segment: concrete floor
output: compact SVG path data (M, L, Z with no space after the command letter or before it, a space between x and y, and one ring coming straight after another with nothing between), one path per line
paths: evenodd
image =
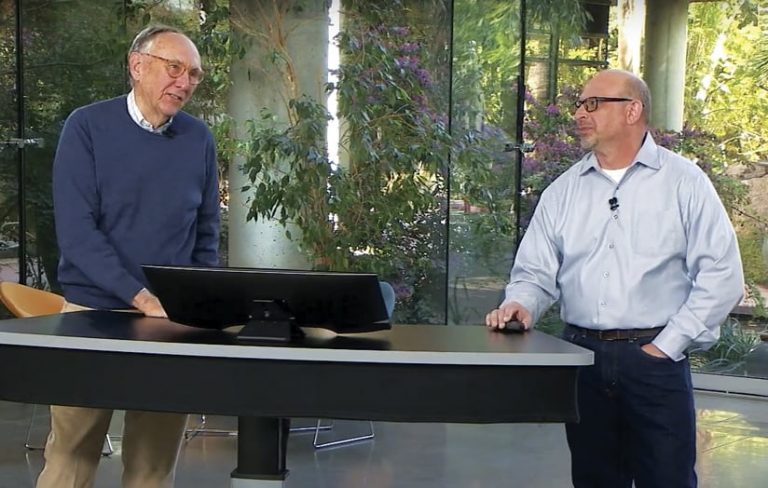
M556 488L569 486L569 458L562 425L521 424L513 425L404 424L376 422L376 440L355 445L317 451L312 448L312 435L294 433L290 438L288 462L290 474L285 484L286 488L490 488L503 487ZM701 488L768 487L768 400L699 393L697 397L698 423L698 471ZM31 488L42 466L41 451L26 451L23 446L26 426L32 410L31 406L0 402L0 488ZM194 437L183 447L177 474L177 488L224 488L229 486L229 474L235 465L236 438ZM117 452L101 460L96 486L107 488L118 487L121 467L119 442L115 442ZM331 436L360 432L368 426L360 422L337 422ZM210 427L234 427L233 418L209 418ZM39 440L44 436L45 420L41 419L35 433Z

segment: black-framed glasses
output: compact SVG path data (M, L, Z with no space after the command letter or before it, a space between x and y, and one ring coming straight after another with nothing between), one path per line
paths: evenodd
M634 100L630 98L618 97L605 97L595 96L575 101L575 107L577 111L583 104L587 112L593 112L598 109L600 102L630 102Z
M145 52L137 52L140 54L149 56L165 63L167 74L172 78L178 78L188 71L189 75L190 84L195 85L199 84L204 78L204 71L198 68L188 69L187 65L177 60L173 60Z

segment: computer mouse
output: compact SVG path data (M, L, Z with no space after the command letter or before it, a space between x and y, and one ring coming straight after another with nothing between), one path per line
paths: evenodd
M494 330L501 333L516 333L523 332L526 330L523 323L519 321L509 321L504 324L504 328L495 328Z

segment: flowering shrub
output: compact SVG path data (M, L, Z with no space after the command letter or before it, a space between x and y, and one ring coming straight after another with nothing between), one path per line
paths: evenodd
M289 102L291 125L284 129L275 126L273 116L265 112L263 120L252 124L250 150L244 167L255 187L250 200L250 218L276 218L281 224L294 223L302 230L300 236L292 236L317 266L334 270L375 272L393 284L398 298L397 321L444 322L442 307L429 307L429 288L444 282L446 177L452 142L429 65L424 32L401 26L381 16L391 15L392 9L367 4L347 6L344 28L336 39L341 52L341 64L337 72L338 81L327 86L328 91L336 91L343 132L340 136L341 161L330 161L325 141L325 128L329 115L322 103L305 97Z
M562 173L583 156L584 152L579 143L572 117L571 108L580 94L575 88L565 88L555 104L547 104L539 101L526 91L526 109L524 129L524 139L534 144L534 151L523 158L522 169L522 187L523 195L521 213L521 227L526 228L530 222L533 212L543 190Z
M742 211L749 202L748 195L748 187L738 179L728 175L725 171L729 165L733 165L741 163L749 164L740 154L727 150L725 145L714 134L686 126L681 132L653 130L652 135L658 144L683 155L698 165L710 178L727 210L732 214L736 211Z

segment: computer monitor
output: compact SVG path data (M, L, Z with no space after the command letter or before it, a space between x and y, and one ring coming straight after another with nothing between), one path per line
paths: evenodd
M171 320L186 325L209 328L223 328L235 325L245 325L237 337L240 342L288 342L303 335L299 326L322 327L338 333L365 332L389 328L389 318L377 276L369 273L359 273L269 269L144 265L143 269L153 293L157 295Z

